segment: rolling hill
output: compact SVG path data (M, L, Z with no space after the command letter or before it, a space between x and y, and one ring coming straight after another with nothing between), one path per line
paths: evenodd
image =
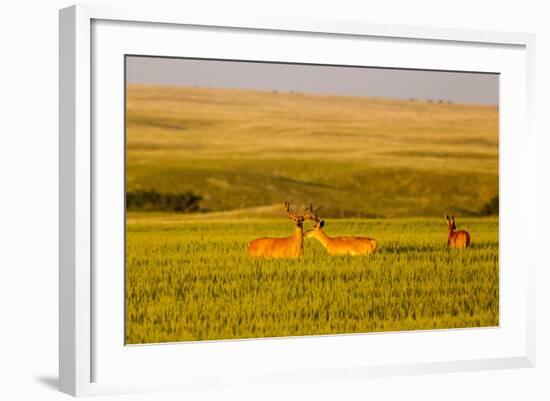
M127 107L126 120L127 191L150 190L165 193L191 192L202 197L201 210L243 217L260 212L261 216L280 213L276 206L287 200L298 205L314 204L325 217L384 217L439 216L445 211L474 216L492 198L498 195L498 109L494 106L459 104L378 98L336 96L229 89L128 85L126 96Z

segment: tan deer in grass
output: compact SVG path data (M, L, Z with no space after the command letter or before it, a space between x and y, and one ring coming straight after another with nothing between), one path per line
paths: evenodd
M455 216L449 217L446 213L445 216L448 226L448 237L447 246L453 248L464 248L470 246L470 236L467 231L463 230L456 231Z
M315 238L322 244L330 255L365 255L374 253L378 247L378 241L372 238L357 236L346 236L330 237L323 231L324 221L319 218L317 214L314 213L311 205L307 210L309 213L310 219L314 221L315 223L314 227L304 233L304 236L308 238Z
M293 235L285 238L267 238L265 237L252 240L249 245L248 250L248 255L253 257L274 258L300 258L303 254L303 223L306 218L309 218L309 212L306 210L301 214L291 211L289 202L285 202L285 207L288 218L294 222L295 226L295 231Z

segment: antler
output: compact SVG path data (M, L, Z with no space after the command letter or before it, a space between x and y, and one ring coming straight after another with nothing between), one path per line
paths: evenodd
M296 213L291 211L290 206L290 204L287 200L284 205L288 216L292 218L292 217L296 216Z
M304 218L308 218L315 221L315 222L319 222L320 220L320 219L316 213L314 213L312 204L311 203L307 209L306 207L304 214Z

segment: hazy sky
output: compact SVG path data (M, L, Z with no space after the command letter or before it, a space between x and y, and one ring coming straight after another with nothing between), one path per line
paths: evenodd
M470 73L354 67L284 64L257 62L228 61L128 56L126 60L126 78L128 83L157 84L165 85L240 88L247 89L289 91L326 94L367 96L445 100L462 103L498 104L499 94L499 79L498 74Z

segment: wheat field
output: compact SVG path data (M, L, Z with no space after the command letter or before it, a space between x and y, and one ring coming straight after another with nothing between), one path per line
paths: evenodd
M328 256L323 248L313 239L305 240L304 258L296 260L260 260L247 257L246 248L249 240L265 234L276 236L289 235L292 229L286 220L216 220L166 221L166 216L140 217L135 220L131 216L127 240L127 323L126 342L134 344L139 343L288 336L493 326L498 326L498 221L494 218L465 219L464 225L475 235L472 247L466 250L450 250L446 248L446 237L442 219L343 219L327 220L327 234L356 234L375 233L381 244L379 252L372 256L350 257Z

